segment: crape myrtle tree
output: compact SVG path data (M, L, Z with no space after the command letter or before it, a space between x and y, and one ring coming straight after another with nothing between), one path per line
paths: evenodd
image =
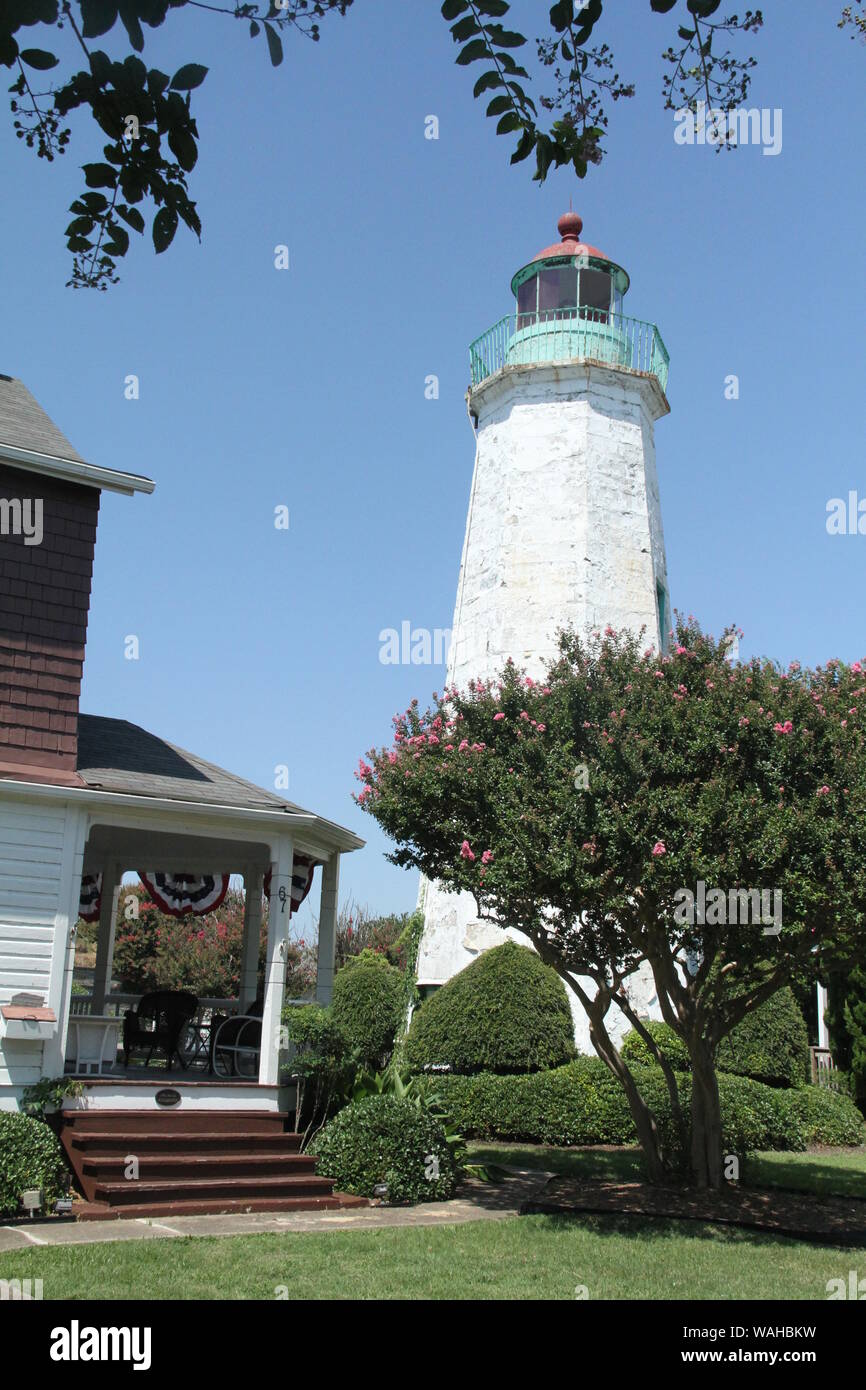
M696 1185L718 1188L724 1180L720 1103L714 1061L719 1041L784 984L864 959L866 802L861 708L866 711L866 678L859 663L782 671L769 660L728 661L730 632L718 642L678 616L667 654L641 649L643 639L606 630L586 646L572 631L560 634L560 654L537 683L509 663L497 679L448 690L423 712L416 702L395 720L394 742L360 763L358 800L396 843L392 861L475 897L480 918L521 931L575 992L587 1014L593 1047L625 1089L652 1181L688 1163ZM643 1039L665 1074L678 1139L664 1145L651 1110L611 1035L617 1009ZM663 1018L688 1048L692 1073L690 1114L684 1114L675 1075L636 1012L629 990L643 963L651 970Z
M176 12L195 13L204 26L235 20L235 30L261 46L273 66L283 64L285 35L319 41L322 21L356 12L353 0L79 0L2 0L0 7L0 65L10 69L13 127L18 138L48 162L65 153L73 132L68 118L88 114L95 124L90 158L82 167L86 187L72 204L65 237L73 258L70 285L105 289L117 279L117 264L130 248L130 232L145 233L143 207L152 215L150 233L157 254L170 246L180 221L198 236L202 225L187 181L197 162L199 135L190 96L207 79L208 67L187 57L173 73L150 67L141 59L147 33L173 21ZM551 168L567 166L580 178L601 161L611 102L634 95L634 83L620 78L608 40L611 24L626 24L623 7L592 0L561 0L537 8L545 31L532 42L510 25L509 0L424 0L439 9L457 47L456 62L474 77L474 96L484 103L498 134L513 138L512 164L534 157L534 178L542 182ZM755 57L737 51L764 23L760 9L729 17L720 12L722 0L641 0L658 15L668 47L662 52L664 106L695 111L699 102L728 113L746 101ZM842 14L840 28L857 20ZM356 4L363 23L365 0Z

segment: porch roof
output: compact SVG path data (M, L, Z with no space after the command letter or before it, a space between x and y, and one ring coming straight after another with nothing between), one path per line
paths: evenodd
M323 832L334 831L342 849L360 848L364 842L352 832L167 741L128 721L109 717L81 714L78 721L78 774L85 786L92 791L164 802L171 801L208 807L306 817Z

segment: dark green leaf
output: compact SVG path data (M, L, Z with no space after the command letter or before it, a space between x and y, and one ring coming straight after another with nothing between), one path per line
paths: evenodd
M108 254L121 256L127 253L129 246L129 236L125 229L115 222L110 229L110 240L105 242L104 249Z
M178 69L171 81L171 88L176 91L188 91L200 86L207 74L208 68L199 64L189 63Z
M118 14L118 5L117 0L80 0L81 13L83 22L82 33L85 38L99 36L109 31L116 22Z
M482 58L489 57L489 49L487 44L484 39L476 39L466 45L459 54L456 60L458 65L468 65Z
M515 48L526 44L526 38L517 32L505 30L502 26L496 24L488 26L488 34L494 43L504 48Z
M108 207L108 199L103 193L97 192L86 192L79 201L85 214L93 216L102 212ZM70 210L78 210L74 203Z
M573 18L573 0L557 0L550 10L550 23L558 32L562 33L567 29Z
M453 40L459 43L463 43L468 39L481 32L480 27L474 15L470 14L456 23L451 30Z
M190 172L194 167L197 161L198 153L195 140L187 128L175 127L168 132L168 144L181 166L186 172Z
M476 81L474 88L474 95L477 99L484 91L489 89L503 86L503 80L497 71L491 70Z
M136 10L134 0L121 0L118 7L121 21L127 33L131 46L135 52L142 52L144 45L144 37Z
M65 233L67 236L86 235L93 231L94 223L94 218L87 216L81 216L74 219L68 226Z
M678 35L682 40L687 41L691 40L695 35L695 29L689 29L683 26L678 26Z
M67 244L69 250L78 253L87 251L92 249L92 243L80 234L69 237Z
M144 218L138 210L134 208L130 208L123 204L119 204L116 209L117 213L126 223L139 233L143 233L145 226Z
M38 49L25 49L20 52L20 57L22 61L37 70L47 70L57 66L59 60L53 53Z
M260 33L260 25L255 20L251 20L249 31L251 37L255 38Z
M82 166L87 187L96 189L105 187L112 188L116 185L117 170L109 164L103 163L89 163Z
M678 0L650 0L652 11L659 13L669 13L675 6Z
M477 0L476 8L479 13L485 16L500 17L508 13L509 7L508 0Z
M162 94L169 85L170 79L168 75L157 69L149 69L147 76L147 87L148 91L151 96L158 96Z
M441 7L441 14L446 21L451 21L455 19L469 8L468 0L445 0Z
M518 115L512 111L505 114L497 124L496 131L497 134L505 134L521 128L523 123Z
M153 244L157 254L164 252L172 242L178 225L178 216L175 208L164 206L159 209L154 220L152 231Z
M511 157L511 163L513 164L524 161L532 151L534 147L534 135L531 130L525 129L517 146Z
M282 42L280 36L274 28L269 24L265 22L264 26L268 47L271 62L274 67L279 66L283 60L283 51Z
M498 116L505 112L513 108L513 103L510 97L503 94L492 99L488 105L486 113L488 117Z

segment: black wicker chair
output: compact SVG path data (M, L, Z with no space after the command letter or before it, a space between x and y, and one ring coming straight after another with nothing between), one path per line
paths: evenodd
M172 1059L176 1056L182 1069L185 1065L179 1050L179 1042L182 1031L196 1014L198 1007L198 997L186 992L161 991L145 994L140 1000L136 1009L129 1009L125 1015L123 1033L124 1065L128 1064L130 1052L134 1049L149 1049L145 1065L149 1064L154 1051L159 1050L165 1054L167 1068L171 1067Z

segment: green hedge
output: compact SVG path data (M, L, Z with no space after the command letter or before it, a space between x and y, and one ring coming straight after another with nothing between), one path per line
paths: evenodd
M444 1074L436 1078L436 1088L459 1130L470 1137L570 1146L604 1144L635 1144L636 1136L624 1090L599 1059L583 1057L553 1071L520 1076L479 1075L468 1077ZM740 1077L721 1075L719 1079L725 1144L730 1151L740 1153L758 1149L803 1150L810 1143L855 1144L863 1141L863 1120L850 1098L814 1087L785 1091ZM670 1104L660 1067L634 1067L634 1073L642 1094L653 1110L664 1141L672 1145L673 1131ZM688 1117L691 1077L681 1072L678 1077L682 1105Z
M402 973L381 954L366 949L359 956L349 959L335 975L332 1005L334 1021L347 1037L352 1048L356 1048L361 1066L374 1071L386 1064L393 1048L395 1037L402 1021L404 994Z
M24 1189L37 1188L43 1191L43 1211L50 1211L58 1197L67 1191L68 1171L60 1141L51 1129L43 1122L20 1113L0 1111L0 1215L16 1215L20 1209L20 1194Z
M334 1179L338 1191L372 1197L377 1184L387 1183L389 1204L411 1202L445 1200L453 1194L455 1183L455 1164L441 1123L412 1100L380 1095L347 1105L313 1139L307 1151L318 1156L317 1173Z
M440 988L415 1011L406 1044L404 1061L415 1070L442 1065L461 1075L483 1072L524 1073L558 1066L574 1057L574 1028L564 984L557 974L540 960L535 952L509 940L485 952Z
M719 1045L716 1061L718 1069L777 1086L805 1086L810 1079L810 1060L808 1030L801 1010L790 988L780 990L752 1014L741 1021Z
M752 1014L743 1020L720 1043L716 1059L717 1071L748 1077L772 1086L799 1087L808 1083L810 1071L808 1032L801 1010L791 990L784 987ZM675 1070L690 1071L690 1062L687 1049L681 1038L663 1022L650 1022L645 1026ZM631 1064L654 1064L654 1059L639 1034L632 1029L623 1040L620 1052Z

